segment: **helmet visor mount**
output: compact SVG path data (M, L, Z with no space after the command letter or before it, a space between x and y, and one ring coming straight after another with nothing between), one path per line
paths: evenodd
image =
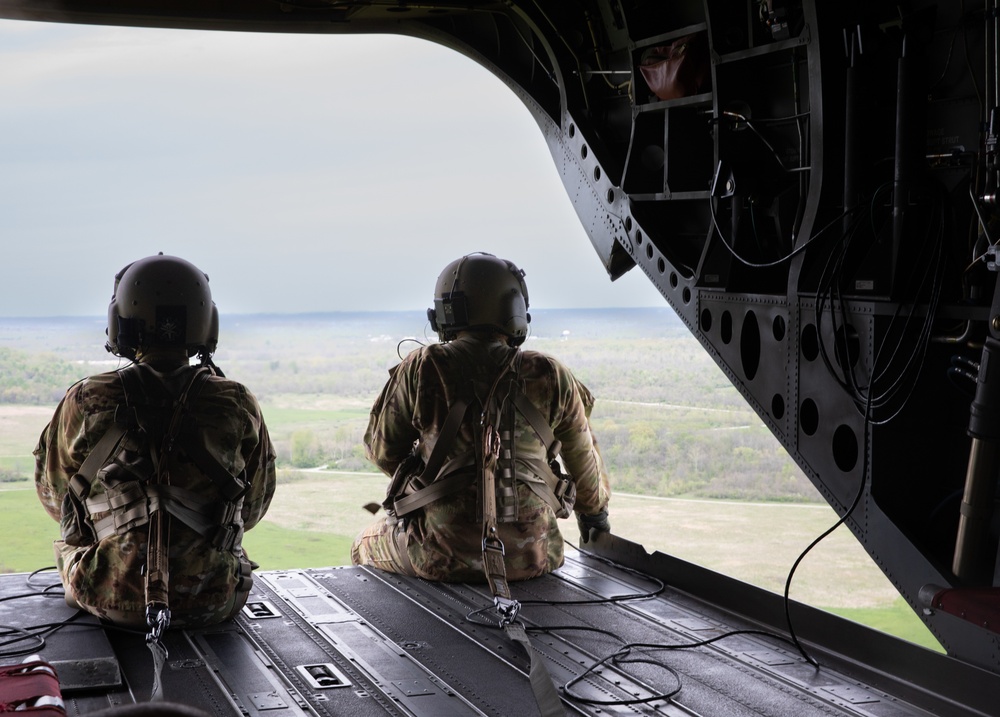
M117 316L118 331L117 342L119 348L129 349L134 353L144 346L185 347L187 334L187 307L183 305L163 305L155 307L155 318L153 326L148 327L145 319L139 317L131 318Z

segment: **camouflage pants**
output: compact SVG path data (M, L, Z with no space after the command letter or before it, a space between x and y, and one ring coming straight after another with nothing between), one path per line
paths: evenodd
M54 542L54 551L58 569L64 589L66 603L69 607L83 610L118 626L143 630L147 627L142 579L133 574L128 586L132 599L123 602L119 601L117 607L111 606L123 586L109 583L94 584L81 566L81 559L85 557L92 546L73 546L59 540ZM254 566L243 551L235 587L225 593L211 596L212 600L189 600L178 609L172 609L171 625L178 627L195 627L215 624L231 618L238 613L246 602L253 583L252 570ZM81 594L78 590L82 587L87 594ZM101 596L111 596L101 602ZM192 607L191 602L202 603Z
M359 534L352 545L351 556L353 565L373 567L384 571L414 576L414 570L406 551L406 531L403 523L392 518L382 517L375 521Z

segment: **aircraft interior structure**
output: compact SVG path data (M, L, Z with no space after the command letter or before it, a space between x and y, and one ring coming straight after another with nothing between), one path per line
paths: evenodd
M647 0L29 0L0 0L0 17L36 21L292 33L397 33L441 44L475 60L505 82L536 119L577 213L611 281L632 270L645 274L818 489L947 652L933 655L799 604L789 606L799 637L833 666L829 683L791 646L718 644L711 660L688 664L677 697L656 699L666 673L647 663L612 686L581 682L591 701L562 697L571 714L762 715L1000 715L1000 283L1000 9L997 1ZM203 707L219 714L531 714L535 707L525 681L526 660L508 643L463 620L463 607L488 602L488 594L468 586L433 586L352 569L265 575L244 617L225 630L175 637L176 681L203 671ZM708 636L717 622L785 632L787 606L780 598L611 535L571 559L561 578L547 578L532 591L539 602L588 591L605 596L640 593L661 580L673 597L602 607L603 616L581 617L629 634L682 632L685 640ZM106 651L64 659L81 686L78 714L137 698L149 685L115 676L135 649L112 635ZM598 651L579 636L562 635L539 648L565 683ZM492 687L478 686L462 669L496 677ZM86 674L106 675L105 688L87 690ZM445 643L454 647L450 659L427 656ZM0 592L22 589L5 576ZM57 608L38 605L39 621ZM407 629L431 622L425 636ZM719 684L699 676L719 670Z

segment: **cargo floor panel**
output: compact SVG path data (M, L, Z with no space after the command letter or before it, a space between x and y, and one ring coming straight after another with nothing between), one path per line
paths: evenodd
M198 707L214 715L264 717L416 715L505 717L538 714L528 678L529 660L524 648L491 620L492 596L484 585L433 583L356 567L261 572L245 607L236 620L207 629L169 631L166 642L170 654L162 676L166 698ZM920 684L873 671L831 649L811 644L823 668L817 670L774 628L695 597L691 592L585 553L569 551L566 566L550 576L512 585L515 597L523 603L519 618L557 686L568 714L740 717L919 717L949 713L939 695L920 700ZM105 629L94 618L77 614L51 593L59 581L51 573L40 576L0 575L0 623L27 631L73 618L68 626L46 634L45 642L22 640L58 666L70 716L147 699L152 689L152 660L142 634ZM17 662L27 653L5 647L0 662ZM657 646L635 648L613 657L627 642ZM969 717L983 713L962 708L952 713ZM760 597L748 592L747 605Z

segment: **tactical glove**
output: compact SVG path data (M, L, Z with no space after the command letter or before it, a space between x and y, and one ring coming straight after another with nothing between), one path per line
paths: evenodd
M598 533L605 532L610 532L610 524L608 518L608 512L605 510L593 515L577 514L577 522L579 527L581 539L581 543L586 544L591 540L596 538Z

